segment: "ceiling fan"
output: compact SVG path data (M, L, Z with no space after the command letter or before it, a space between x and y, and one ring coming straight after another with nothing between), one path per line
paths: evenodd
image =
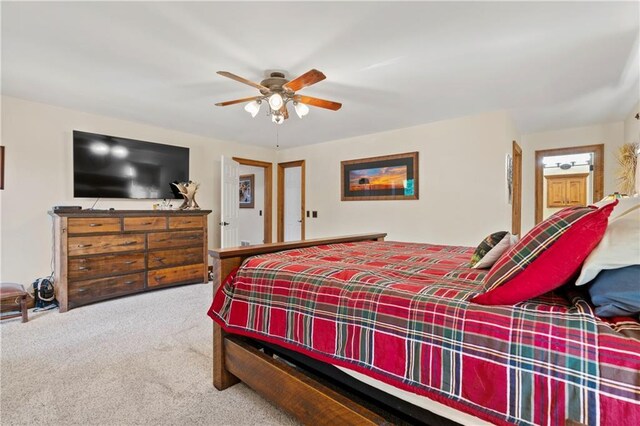
M317 69L313 69L292 80L287 80L282 72L271 72L269 76L258 84L229 72L225 71L217 71L218 74L256 88L262 93L257 96L216 103L215 106L226 106L241 103L248 102L244 109L254 117L257 115L263 102L267 103L272 121L277 124L282 124L289 116L287 104L292 101L297 115L301 118L309 113L308 105L335 111L341 108L342 104L337 102L297 94L296 92L325 79L325 75Z

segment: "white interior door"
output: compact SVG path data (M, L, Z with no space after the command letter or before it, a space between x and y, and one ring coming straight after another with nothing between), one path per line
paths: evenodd
M301 240L302 236L302 206L301 167L288 167L284 169L284 190L285 194L284 199L284 241L294 241Z
M229 158L222 156L221 159L221 216L220 229L221 239L221 248L236 247L240 245L238 233L239 219L239 163Z

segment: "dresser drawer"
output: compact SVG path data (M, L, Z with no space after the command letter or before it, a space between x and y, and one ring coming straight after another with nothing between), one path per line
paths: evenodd
M188 246L203 245L204 237L203 231L180 231L178 232L166 232L152 233L148 234L148 249L156 249Z
M158 216L154 217L153 216L149 217L128 217L124 218L124 231L133 231L156 230L163 230L167 229L167 218Z
M203 282L204 278L204 265L202 262L201 264L162 269L150 271L148 272L147 281L147 286L151 288L156 287L173 284L181 284Z
M78 237L68 237L68 256L74 256L92 254L106 253L128 251L141 250L145 250L145 234L137 235L113 235Z
M68 278L71 280L80 279L84 279L92 277L108 275L116 275L129 272L142 271L145 269L145 257L144 253L135 253L131 254L114 254L97 256L86 258L70 258L68 266Z
M113 277L84 281L68 282L68 291L69 305L76 306L89 303L99 300L135 293L144 290L145 273L136 273L117 277Z
M186 216L184 217L169 217L169 228L172 229L201 228L205 227L204 226L204 216Z
M205 261L202 245L198 247L195 247L177 250L162 250L149 252L148 257L148 269L162 268L179 265L188 265L202 263Z
M67 224L68 233L71 234L90 233L113 232L121 232L121 222L120 218L69 218Z

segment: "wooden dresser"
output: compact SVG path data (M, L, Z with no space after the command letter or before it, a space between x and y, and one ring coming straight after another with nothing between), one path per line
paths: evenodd
M117 210L103 211L79 210L74 212L50 212L54 219L55 255L55 283L56 297L60 305L60 312L79 306L98 301L174 285L208 282L207 243L207 216L211 210L176 211L132 210Z

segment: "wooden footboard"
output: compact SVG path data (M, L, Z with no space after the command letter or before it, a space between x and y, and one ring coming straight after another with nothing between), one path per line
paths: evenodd
M304 423L315 424L335 423L338 418L341 424L386 424L383 418L294 369L276 361L223 331L214 321L213 330L213 385L220 391L242 381L264 397L295 416ZM213 259L214 285L214 294L231 271L242 264L246 258L256 255L319 245L376 240L381 242L386 236L386 232L280 243L275 243L226 249L210 250L209 254Z

